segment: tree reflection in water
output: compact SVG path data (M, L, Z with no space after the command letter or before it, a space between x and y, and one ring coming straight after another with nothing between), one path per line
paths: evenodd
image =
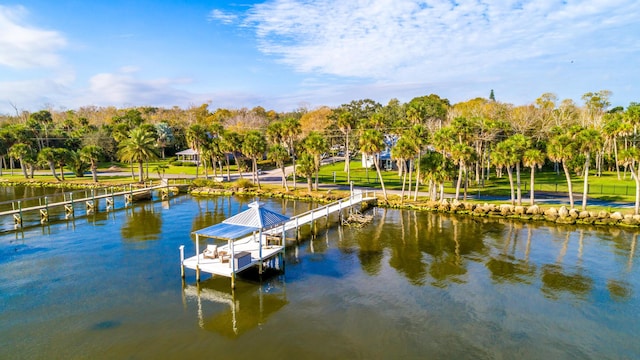
M161 232L162 224L162 219L161 214L154 211L154 203L146 203L141 205L136 205L131 208L131 213L129 213L121 229L121 234L123 239L135 242L158 240Z
M549 299L558 299L565 295L584 300L597 289L604 289L615 301L624 301L632 295L631 284L624 279L603 279L597 282L585 267L593 261L593 254L589 254L589 242L600 237L590 235L591 228L546 226L541 224L481 218L463 217L447 214L381 209L377 209L373 223L361 229L340 229L338 246L343 253L357 252L357 257L364 272L372 276L380 275L384 262L388 260L388 266L404 276L412 285L419 286L429 285L444 288L456 283L465 283L469 281L469 266L473 263L483 264L493 282L500 283L535 285ZM637 238L616 234L614 242L616 248L625 248L624 252L613 251L623 267L631 269Z

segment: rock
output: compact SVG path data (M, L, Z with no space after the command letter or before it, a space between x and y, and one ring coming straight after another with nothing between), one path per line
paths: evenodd
M590 217L590 215L588 211L580 211L579 216L580 219L585 219Z
M618 220L618 221L623 219L624 218L623 215L619 212L615 212L610 215L610 217L611 219Z
M526 207L522 206L519 205L514 207L514 213L518 215L522 215L526 213L525 208Z
M558 210L554 207L552 207L548 209L544 212L544 215L551 216L558 216Z
M542 212L541 211L538 205L533 205L529 207L528 206L526 213L530 215L538 215Z
M607 212L603 210L603 211L598 212L597 218L602 219L606 219L610 217L610 214Z
M569 212L565 205L563 206L559 209L558 214L559 218L563 219L569 216Z
M501 204L499 208L502 215L505 216L510 214L513 213L514 206L509 204Z
M579 212L575 209L570 209L569 211L569 215L570 217L575 219L579 217Z

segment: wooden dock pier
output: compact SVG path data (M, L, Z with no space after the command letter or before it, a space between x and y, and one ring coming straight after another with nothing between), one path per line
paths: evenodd
M130 207L134 201L152 198L152 191L159 191L162 199L168 198L172 192L179 192L180 188L187 185L170 185L165 181L159 185L136 188L129 184L129 190L114 191L114 187L98 189L93 189L85 192L85 196L80 198L74 198L73 192L63 194L63 201L51 203L49 201L50 196L42 196L31 200L37 200L39 204L33 206L23 207L21 200L12 201L12 210L4 211L0 212L0 217L5 216L13 216L15 228L22 228L25 214L31 212L38 212L40 215L40 223L44 224L49 221L49 213L52 208L63 207L65 212L65 219L74 218L77 204L84 204L85 211L87 215L97 211L99 200L105 199L106 205L106 211L114 210L115 204L115 198L122 196L124 199L124 207Z
M367 194L360 190L354 190L351 196L292 217L267 228L249 227L243 231L240 226L224 228L224 222L195 232L196 255L188 258L184 254L184 245L180 246L181 276L185 278L185 268L196 270L196 281L200 282L200 273L204 272L231 278L231 287L235 288L235 278L236 274L257 265L261 274L266 263L274 261L280 269L284 270L284 254L286 247L286 232L290 230L297 230L302 226L310 223L312 227L314 222L322 218L327 218L331 215L364 203L376 200L375 193ZM200 251L200 237L227 240L227 245L214 246L216 254L208 256ZM209 230L221 226L222 231L228 231L229 235L219 231ZM233 217L240 216L245 213L241 213Z

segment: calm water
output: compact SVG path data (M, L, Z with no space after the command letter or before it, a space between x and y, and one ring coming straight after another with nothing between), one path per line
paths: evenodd
M616 229L602 230L489 221L429 213L376 209L373 223L360 229L333 226L326 230L322 219L317 237L311 241L308 228L302 229L303 240L287 249L286 273L260 280L252 273L232 293L228 278L206 279L196 288L194 273L188 270L184 288L180 276L178 246L185 244L187 256L193 254L195 246L189 232L216 223L245 208L249 199L221 198L196 200L184 195L170 201L139 204L132 209L97 214L41 226L35 217L22 232L6 231L12 227L11 219L0 219L0 357L0 359L65 358L256 358L266 359L303 358L419 359L426 358L543 358L640 358L640 301L636 234ZM270 208L290 215L308 210L313 205L301 202L264 200Z

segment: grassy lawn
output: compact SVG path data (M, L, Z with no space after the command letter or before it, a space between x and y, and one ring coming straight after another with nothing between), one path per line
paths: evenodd
M597 176L592 172L589 177L589 197L610 201L635 201L635 183L628 173L625 179L618 180L615 172L603 172L602 176ZM508 177L506 173L499 179L493 170L488 179L478 185L473 177L469 179L468 193L486 196L510 196L510 189ZM564 172L557 173L551 170L536 171L534 192L567 193L568 189ZM367 169L363 168L359 160L350 161L351 179L357 187L380 187L375 169L369 169L367 174ZM320 181L326 183L332 183L348 185L346 173L344 169L344 162L338 162L322 166L320 172ZM402 186L402 179L396 170L382 171L382 175L387 189L400 190ZM521 183L523 195L528 197L530 189L530 174L529 169L524 169L521 173ZM573 192L582 194L583 188L583 178L576 176L572 176ZM445 193L455 193L455 181L448 181L445 185ZM516 177L514 172L514 182L516 182Z
M628 173L625 178L618 180L615 172L604 172L600 177L592 173L589 178L589 197L609 201L635 201L635 184ZM487 196L510 196L510 190L508 178L506 173L499 179L493 170L488 179L477 184L475 179L469 179L468 194ZM557 173L551 170L536 171L535 192L568 193L564 172ZM130 173L132 169L128 163L109 162L100 164L98 180L104 185L138 182L138 166L134 165L133 176L107 176L101 173L115 170ZM360 159L350 161L351 177L355 187L364 187L379 188L380 184L374 168L368 169L362 167ZM204 175L204 167L169 165L169 159L148 163L149 174L153 177L157 176L157 166L166 166L163 174L189 177L194 177L197 169L199 177ZM333 164L323 165L320 170L319 177L321 183L348 185L346 173L344 169L344 162L340 161ZM383 170L382 174L387 190L402 190L402 179L396 170ZM81 184L92 183L92 178L90 172L85 173L85 177L76 177L68 171L65 174L65 181L72 184ZM529 169L522 169L521 178L523 196L528 197L530 182ZM11 181L25 181L20 169L14 169L13 174L5 169L1 178ZM55 182L54 178L46 169L36 172L35 181ZM574 193L582 194L583 184L583 179L574 175L572 179ZM448 181L445 185L445 192L450 194L455 192L455 181ZM260 161L258 167L264 170L272 169L273 165L268 161ZM229 168L232 174L237 174L237 166L233 165ZM213 170L209 167L208 172L209 176L213 176ZM226 174L226 167L223 166L223 174ZM421 184L421 190L426 190L425 186ZM144 171L148 170L145 164Z

